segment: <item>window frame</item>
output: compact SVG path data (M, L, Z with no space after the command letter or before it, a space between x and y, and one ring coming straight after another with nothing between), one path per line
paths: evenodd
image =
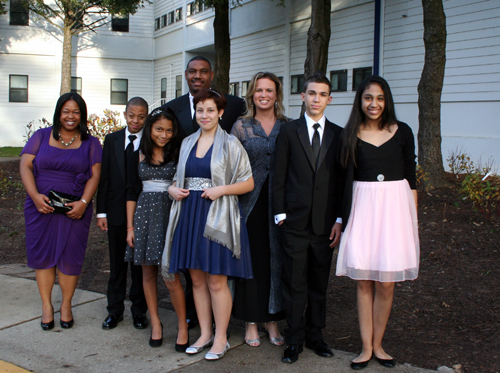
M128 79L118 78L111 78L110 81L110 104L113 105L126 105L128 101ZM127 87L126 91L113 91L113 81L125 81L127 85ZM113 101L113 94L115 93L125 93L125 98L124 102L120 101L121 102L116 103L116 101Z
M82 96L82 78L80 77L71 77L71 91L72 93L76 93ZM74 81L77 87L75 89L73 88L74 84L73 85ZM80 88L78 91L78 81L80 84Z
M251 80L246 80L248 81L242 81L241 90L241 96L242 98L246 98L247 92L248 94L248 89L250 81Z
M18 0L10 0L9 5L9 25L16 26L29 26L29 9L25 9L27 8ZM21 18L17 18L17 23L16 18L12 16L15 15ZM14 1L14 6L13 4Z
M174 11L170 11L172 12L169 12L167 16L168 24L169 25L173 24L175 19Z
M352 91L357 91L358 88L360 83L366 78L373 75L373 68L374 67L370 66L369 67L365 67L353 68L352 83ZM360 79L357 83L356 80L356 73L361 71L362 75L361 80ZM365 73L369 71L369 76Z
M229 94L238 97L240 97L239 91L240 83L238 82L231 82L229 85Z
M330 71L330 81L332 85L332 92L347 92L348 88L348 70L346 69L342 69L338 70L334 70ZM339 79L341 75L344 76L345 80L345 89L340 89L342 88L336 89L334 89L333 84L333 78L334 74L340 75L339 76ZM337 84L339 88L341 84ZM340 78L339 80L339 83L340 83Z
M161 103L162 105L166 103L167 95L167 79L166 77L160 79L160 95Z
M27 75L15 74L9 74L9 102L24 103L28 103L29 101L29 76ZM26 79L26 88L13 88L12 85L12 77L25 77ZM26 99L24 100L14 100L12 96L13 96L12 93L15 92L23 92L21 91L25 91Z
M290 80L290 94L299 94L303 93L303 89L305 82L305 78L304 74L298 74L294 75L291 75ZM293 83L294 79L297 79L297 91L294 91L293 88Z
M181 20L183 19L182 14L183 8L181 7L180 7L175 10L175 22L183 21Z
M130 18L129 14L124 15L116 14L112 14L111 17L111 31L114 32L129 32L130 28ZM126 21L126 26L125 23L125 19ZM122 23L124 24L119 24Z
M193 15L194 13L194 1L189 3L186 6L186 17L189 17Z
M167 14L165 14L160 17L160 23L159 28L162 28L167 26Z
M175 79L175 98L182 96L182 75L176 75Z
M156 31L160 29L160 18L162 17L157 17L159 18L155 18L154 25L154 30Z

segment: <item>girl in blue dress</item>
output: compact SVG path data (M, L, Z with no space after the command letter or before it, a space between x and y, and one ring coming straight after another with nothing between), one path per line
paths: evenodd
M226 334L232 307L232 299L227 283L227 277L252 278L251 262L247 231L241 214L237 196L251 191L254 186L251 168L247 154L237 138L228 134L218 125L219 119L223 114L226 103L224 96L215 90L200 90L194 99L197 121L200 127L198 131L185 139L182 144L174 184L168 188L173 199L163 258L163 275L169 278L172 273L188 270L192 278L194 299L201 330L201 335L197 341L185 351L189 354L200 353L205 347L212 346L211 350L204 356L208 360L220 359L229 348ZM212 310L215 320L216 332L214 337L212 329Z

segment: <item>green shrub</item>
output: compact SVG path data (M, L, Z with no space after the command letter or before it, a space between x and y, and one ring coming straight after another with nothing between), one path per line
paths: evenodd
M500 217L500 177L497 175L492 175L490 170L485 169L481 170L477 169L475 171L466 175L461 185L461 191L465 198L469 199L472 203L475 210L485 215L491 219Z

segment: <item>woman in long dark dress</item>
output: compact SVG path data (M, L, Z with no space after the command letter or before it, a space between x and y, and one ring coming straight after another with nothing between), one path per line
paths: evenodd
M60 323L62 328L72 328L73 319L71 302L83 264L92 214L92 199L96 191L100 175L102 155L102 147L97 139L89 135L87 127L87 108L84 100L77 93L67 93L60 97L56 106L52 127L38 130L29 140L22 152L20 167L21 178L28 195L25 204L26 243L28 260L28 266L35 269L37 282L42 302L42 314L41 325L43 330L51 330L54 326L54 310L51 298L52 290L57 273L62 293L62 302L60 312ZM66 204L72 208L67 214L55 213L48 197L51 190L79 197L78 201Z
M361 354L352 361L351 368L355 370L365 369L373 355L383 367L395 367L395 360L382 348L382 341L392 306L395 282L417 279L419 266L419 245L418 232L414 137L411 128L406 124L397 120L390 87L382 77L373 76L364 80L357 90L351 114L343 133L341 155L341 162L347 169L347 179L345 205L349 210L344 214L348 219L340 244L336 272L337 276L347 276L357 281L357 301L360 332L363 346Z
M193 281L193 291L196 309L201 331L201 335L195 343L186 350L189 355L201 352L205 347L213 345L204 358L208 360L216 360L221 358L230 347L227 341L227 329L231 313L232 299L227 283L227 277L251 278L252 274L247 231L239 209L238 196L252 190L254 184L248 156L238 140L224 131L218 123L226 104L224 96L218 92L211 90L199 90L193 101L196 112L196 119L200 127L198 131L185 139L182 144L174 185L169 187L169 193L174 199L172 206L162 262L162 274L170 278L172 273L188 270ZM215 320L215 337L212 330L212 309Z
M289 120L284 114L282 84L274 74L267 72L259 72L251 79L246 97L247 107L247 114L235 123L231 133L239 139L249 156L255 183L254 190L240 197L240 201L249 234L254 279L236 281L233 314L235 318L246 321L245 343L253 347L261 345L256 322L263 322L269 334L270 342L280 347L284 342L276 322L285 318L281 287L281 269L282 263L279 227L275 224L271 206L271 190L276 139L282 124Z
M176 118L171 110L158 108L147 117L139 151L134 153L127 163L129 169L127 173L127 241L128 245L124 260L142 266L144 292L151 320L152 331L149 343L150 347L160 347L163 341L163 326L160 320L158 310L158 291L157 287L158 267L161 263L170 211L171 201L168 192L168 188L172 183L179 154L180 143L179 128ZM178 317L178 333L175 345L176 351L184 353L189 344L184 291L177 274L175 280L166 282L174 308Z

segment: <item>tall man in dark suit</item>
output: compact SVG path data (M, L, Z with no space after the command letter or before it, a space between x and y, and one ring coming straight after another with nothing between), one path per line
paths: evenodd
M128 154L138 149L142 135L142 129L148 113L148 103L140 97L133 97L127 104L124 114L127 124L126 128L107 135L105 139L103 150L102 172L97 195L97 224L100 229L108 232L110 263L110 272L107 291L108 314L101 327L107 330L115 328L119 321L123 321L124 303L126 295L127 270L128 264L124 260L126 245L126 159ZM142 267L130 264L132 281L128 296L132 302L131 310L133 318L133 324L138 329L143 329L147 327L148 321L146 317L147 305L144 295L142 277Z
M182 137L186 137L197 131L199 128L195 118L195 111L193 103L194 95L201 89L210 89L214 75L214 71L212 71L211 64L205 57L197 56L191 59L188 63L185 72L185 76L189 89L188 93L166 103L163 107L170 107L174 112L180 124L180 132ZM246 105L243 99L231 95L225 94L227 104L222 117L219 123L226 132L230 133L233 125L237 120L241 116L246 112ZM197 318L192 291L192 283L189 273L186 273L186 290L185 288L187 318L190 328L194 327L197 323Z
M190 91L186 94L170 101L162 106L171 108L174 112L181 126L181 134L185 137L197 131L199 127L194 117L193 97L201 89L207 89L211 87L214 74L212 70L210 62L205 58L201 56L195 56L188 63L185 72L185 77ZM229 133L236 120L246 112L246 108L244 100L235 96L225 94L227 104L220 122L221 127Z
M282 281L286 320L289 328L285 332L285 339L288 346L283 355L282 361L289 364L297 361L304 344L318 355L324 357L332 357L333 353L323 340L321 329L325 328L326 305L326 294L333 250L340 240L341 228L341 205L344 179L337 158L338 146L342 129L325 118L324 111L332 99L330 95L331 87L329 80L321 74L316 74L306 80L302 99L305 103L306 113L299 119L282 125L276 147L275 172L273 187L273 206L276 223L279 224L284 251Z

